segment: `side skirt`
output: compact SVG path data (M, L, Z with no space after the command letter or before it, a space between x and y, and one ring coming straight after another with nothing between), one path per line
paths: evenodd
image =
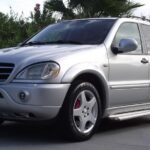
M126 106L122 106L118 107L108 108L106 112L106 117L107 117L114 120L125 120L129 119L136 118L144 116L150 115L150 103L147 103L143 104L139 104Z

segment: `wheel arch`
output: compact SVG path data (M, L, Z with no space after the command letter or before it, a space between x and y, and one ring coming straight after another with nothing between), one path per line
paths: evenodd
M89 82L93 84L96 88L97 89L101 99L103 116L105 115L106 111L105 111L108 106L108 84L105 78L102 74L103 73L99 73L98 71L91 69L87 70L83 70L80 72L76 74L75 73L73 77L70 76L70 78L71 80L67 82L71 83L71 86L74 82L78 81L82 81L81 80L85 82ZM67 80L64 78L65 79L61 81L63 81Z

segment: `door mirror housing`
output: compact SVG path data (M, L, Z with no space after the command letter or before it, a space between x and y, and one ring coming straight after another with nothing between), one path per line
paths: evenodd
M119 43L119 47L112 47L112 51L114 54L123 53L134 51L138 48L138 42L134 39L121 39Z

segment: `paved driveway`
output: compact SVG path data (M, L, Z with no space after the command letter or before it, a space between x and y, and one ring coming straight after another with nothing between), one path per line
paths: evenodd
M52 128L46 125L40 126L42 125L31 125L16 123L12 122L14 123L7 122L2 126L0 128L0 150L150 150L150 118L146 117L144 118L136 119L122 122L106 121L93 138L87 141L78 143L74 143L68 142L62 137L61 136L58 131L58 127L56 128L52 127Z

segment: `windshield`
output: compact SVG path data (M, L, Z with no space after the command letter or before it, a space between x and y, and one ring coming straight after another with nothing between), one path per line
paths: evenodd
M109 31L113 25L115 21L115 19L90 19L86 20L80 20L64 21L60 23L54 24L51 25L46 28L40 32L24 44L25 45L44 44L87 44L99 44L103 43Z

